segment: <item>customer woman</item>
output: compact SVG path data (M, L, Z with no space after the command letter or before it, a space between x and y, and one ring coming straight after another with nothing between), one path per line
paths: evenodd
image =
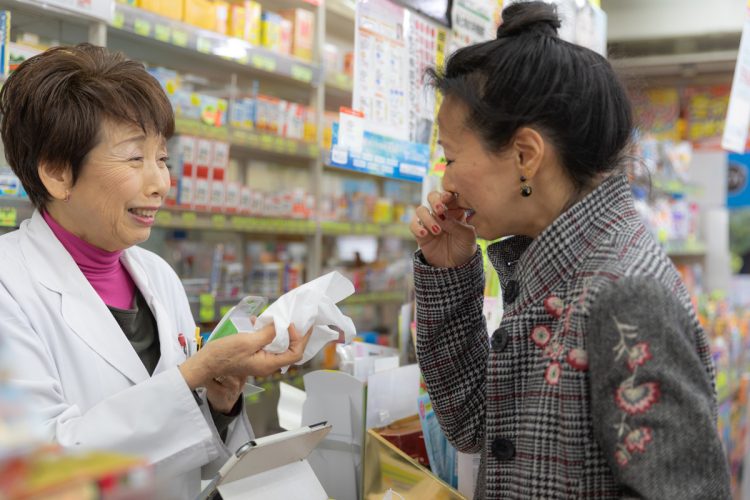
M0 320L13 383L25 390L48 438L69 450L107 449L145 457L156 465L157 478L166 480L158 498L192 498L199 492L200 468L215 469L253 435L240 396L246 376L267 374L301 359L307 340L290 327L290 349L285 354L271 355L260 349L275 337L272 325L253 334L238 335L208 344L191 357L188 342L196 330L186 296L176 273L158 256L136 246L146 240L169 187L166 141L174 131L173 109L157 81L138 63L104 49L87 45L53 48L22 63L0 90L1 133L7 159L37 209L30 220L23 222L19 230L0 237Z
M465 48L453 54L442 71L433 73L435 86L446 96L438 117L440 138L447 162L442 192L429 194L429 207L419 207L410 226L420 247L414 260L417 301L417 355L437 416L450 441L462 452L482 452L482 462L476 498L587 498L716 499L729 497L728 469L715 424L714 371L709 346L678 273L638 217L620 161L631 136L631 109L626 93L605 57L557 38L560 22L553 7L540 1L508 5L495 40ZM499 328L489 336L482 314L484 282L481 252L477 249L476 236L489 240L507 238L490 246L487 254L501 280L505 314Z

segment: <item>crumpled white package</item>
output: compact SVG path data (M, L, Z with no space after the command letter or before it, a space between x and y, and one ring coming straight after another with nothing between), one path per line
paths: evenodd
M350 343L357 333L352 319L342 313L335 304L355 293L354 287L350 280L339 273L334 271L311 281L285 294L268 307L257 319L254 326L256 330L271 323L275 325L276 335L273 341L264 348L267 352L282 353L288 350L289 344L288 327L293 323L300 335L304 335L313 326L313 331L302 358L297 364L302 364L314 357L326 344L339 338L339 333L328 325L335 326L344 332L345 343ZM286 372L287 366L281 372Z

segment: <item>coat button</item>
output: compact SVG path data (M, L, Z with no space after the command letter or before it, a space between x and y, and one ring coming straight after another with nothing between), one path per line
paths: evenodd
M515 455L515 448L514 444L510 440L503 438L495 438L491 446L491 450L493 455L497 460L504 461L512 459Z
M509 339L509 335L505 328L499 328L493 333L491 343L492 350L498 352L504 350L508 343Z
M510 304L514 302L517 298L519 294L520 288L518 281L512 280L508 282L503 290L503 299L505 304Z

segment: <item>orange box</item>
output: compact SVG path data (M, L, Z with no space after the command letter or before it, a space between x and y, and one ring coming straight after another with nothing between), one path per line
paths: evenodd
M292 23L292 43L291 54L301 59L311 61L313 57L315 14L308 10L300 8L281 10L280 15Z
M245 39L246 23L247 11L244 4L231 4L229 7L229 12L227 24L227 35L233 37L243 39Z
M188 24L195 26L199 28L212 31L216 29L217 20L216 11L216 3L209 0L184 0L183 5L183 21Z

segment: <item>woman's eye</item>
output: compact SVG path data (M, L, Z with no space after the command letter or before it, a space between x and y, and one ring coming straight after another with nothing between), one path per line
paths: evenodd
M141 162L143 161L143 157L137 156L139 157L132 157L127 160L130 162Z
M446 167L449 166L454 163L455 160L450 160L446 159Z

